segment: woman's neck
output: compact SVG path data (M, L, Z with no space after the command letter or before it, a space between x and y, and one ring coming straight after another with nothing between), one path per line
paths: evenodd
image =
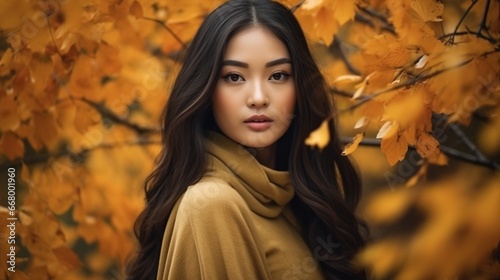
M259 163L269 168L274 169L275 167L276 145L272 145L267 147L261 148L247 148L252 155L256 158Z

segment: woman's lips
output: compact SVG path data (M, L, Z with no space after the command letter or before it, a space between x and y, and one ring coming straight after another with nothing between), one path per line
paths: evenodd
M251 129L255 131L263 131L269 128L272 124L273 120L265 115L254 115L244 121L244 124Z

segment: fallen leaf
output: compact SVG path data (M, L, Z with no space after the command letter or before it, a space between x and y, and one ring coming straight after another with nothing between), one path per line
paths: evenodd
M328 119L323 121L321 125L315 130L311 132L309 136L305 139L305 144L312 147L317 146L320 150L327 146L330 141L329 123Z
M343 156L346 156L350 154L356 150L360 142L363 138L364 137L364 133L358 133L360 134L356 134L352 142L347 144L344 149L342 153Z

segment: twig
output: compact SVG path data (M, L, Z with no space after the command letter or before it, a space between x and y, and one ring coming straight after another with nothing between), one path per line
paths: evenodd
M147 17L143 17L143 19L155 22L159 24L165 28L174 38L178 43L180 43L183 49L186 49L187 47L177 35L162 21L158 19Z
M488 14L490 4L491 0L487 0L486 2L484 11L481 23L477 32L477 34L481 34L481 31L484 30L488 31L488 27L486 26L486 22Z
M444 145L440 145L440 150L445 154L451 158L477 165L487 167L493 170L500 171L500 164L496 162L492 161L488 159L481 159L476 156L465 153L450 147ZM364 139L358 144L363 146L380 147L381 140L371 138L373 139ZM348 137L342 137L340 141L346 144L349 143L353 140ZM410 146L408 148L415 151L415 148Z
M358 4L357 7L358 9L366 14L379 20L381 24L382 29L394 35L398 35L394 27L388 20L386 16L382 15L376 11L368 7L364 7ZM356 13L355 20L369 25L373 27L374 25L362 15L360 13Z
M455 36L472 35L474 35L479 38L482 39L486 40L492 44L495 44L498 40L499 39L491 38L486 36L481 33L474 32L467 29L467 31L463 31L459 32L444 34L437 39L442 40L452 36L453 40Z
M457 34L457 32L460 26L468 14L472 9L474 6L479 0L473 0L472 2L462 16L456 26L453 33L452 34ZM450 38L450 43L453 44L454 42L454 35Z
M488 159L486 157L478 148L465 134L459 127L458 124L454 123L450 123L449 126L454 132L479 159L485 161Z
M144 127L130 122L125 119L120 117L103 105L94 102L85 98L75 99L86 103L96 109L100 113L103 118L107 118L116 123L130 128L138 133L138 134L143 135L154 133L159 131L159 128L148 127Z
M300 1L296 4L290 8L290 10L293 14L305 1L306 0L302 0Z
M61 59L62 60L64 60L61 53L60 52L58 48L53 35L51 26L50 25L49 18L47 13L45 13L46 17L47 24L52 41L52 42L57 53Z
M332 43L331 49L337 53L345 65L348 70L352 73L358 75L360 74L360 71L354 66L352 64L348 59L342 48L341 43L342 43L340 39L337 35L334 35L333 45Z

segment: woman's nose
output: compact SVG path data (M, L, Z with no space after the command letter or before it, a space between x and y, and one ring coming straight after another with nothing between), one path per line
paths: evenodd
M265 107L269 105L269 98L264 87L265 86L261 84L263 83L255 83L249 94L249 96L247 100L247 106L259 108L260 107Z

